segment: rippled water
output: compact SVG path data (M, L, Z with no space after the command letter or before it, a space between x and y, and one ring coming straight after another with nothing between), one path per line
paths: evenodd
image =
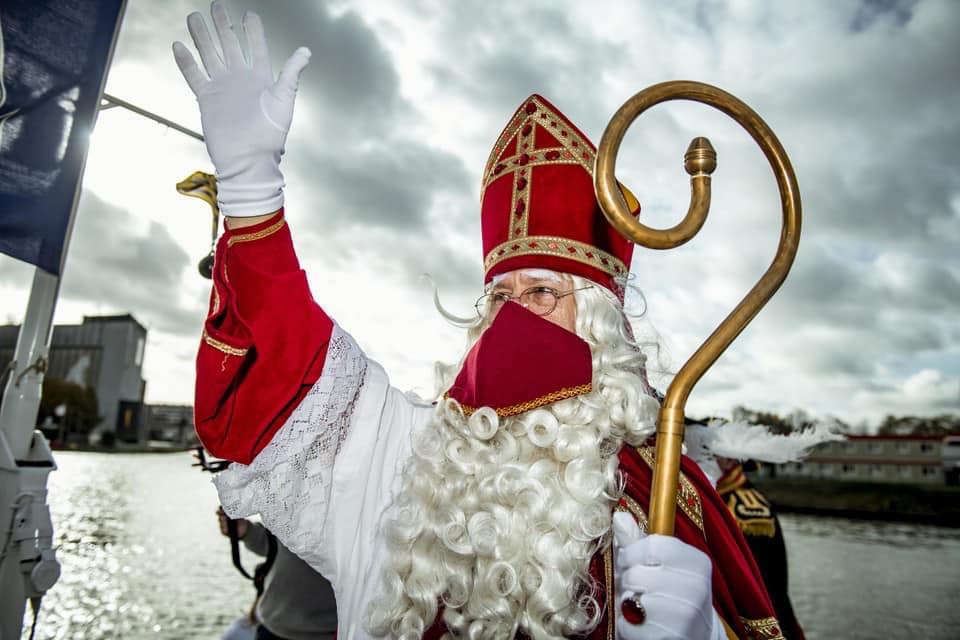
M41 639L219 638L220 632L252 603L253 589L231 566L228 541L218 533L214 512L218 502L208 476L190 467L191 454L115 455L61 452L56 456L59 469L50 476L50 499L64 575L44 600L35 637ZM811 640L897 638L951 639L960 637L960 608L955 604L960 590L960 530L937 527L788 515L782 518L790 556L791 592L798 616ZM247 553L243 561L250 568L257 559Z

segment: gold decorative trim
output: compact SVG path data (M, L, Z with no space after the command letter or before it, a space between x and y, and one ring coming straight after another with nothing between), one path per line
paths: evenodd
M757 620L753 620L741 617L740 619L747 631L748 636L748 640L785 640L778 622L775 616Z
M512 171L529 170L536 166L553 165L569 165L582 164L567 151L562 148L549 148L537 150L532 153L519 153L506 159L499 163L506 166L501 172L487 176L483 187L484 191L490 183ZM559 154L558 158L548 159L545 155L552 152ZM526 161L522 160L522 156L527 156Z
M499 159L513 138L517 140L517 157L523 153L519 134L526 125L531 124L535 130L537 125L548 131L562 146L561 155L570 154L563 158L569 164L579 164L592 176L596 152L592 144L567 123L566 117L548 107L536 97L531 97L515 114L513 118L501 134L488 157L482 181L481 196L490 182L508 173L507 166L494 173L496 167L507 164L507 160ZM543 149L533 152L539 156L554 149ZM558 162L549 160L540 164L553 164ZM533 105L533 111L527 111L529 105Z
M727 499L727 508L733 515L743 533L752 536L776 537L776 525L769 501L759 492L752 488L738 488L729 493Z
M533 175L530 166L517 169L513 180L511 206L509 214L508 240L526 236L528 232L530 203L532 191L532 183Z
M285 224L285 218L281 218L281 219L268 227L257 232L247 234L235 235L229 238L226 246L230 247L237 243L248 242L259 240L269 236L280 230Z
M620 499L625 506L627 511L633 516L641 530L645 533L649 530L649 525L646 513L640 504L630 496L626 494L623 494Z
M508 417L516 415L562 400L592 392L592 382L587 384L563 388L526 402L520 403L497 409L494 410L499 417ZM461 408L465 416L470 416L479 409L468 405L460 404ZM443 395L445 399L449 397L449 391Z
M215 283L212 288L213 296L214 300L213 309L210 316L216 315L220 308L220 297Z
M614 582L613 571L612 542L604 549L603 554L605 581L605 601L607 612L607 627L606 634L607 640L615 640L615 633L616 611L615 605L616 593Z
M229 345L212 337L205 330L203 333L203 340L210 346L228 355L242 357L248 352L247 348L240 349Z
M692 522L704 533L702 507L699 494L687 477L681 472L679 478L677 498L677 504ZM653 470L655 463L654 447L650 446L641 446L636 449L649 467Z
M505 259L527 255L543 255L559 257L586 264L613 276L617 276L627 273L626 267L622 261L610 254L585 243L556 236L529 236L522 238L515 238L502 243L490 250L484 260L484 271L488 272L494 266Z

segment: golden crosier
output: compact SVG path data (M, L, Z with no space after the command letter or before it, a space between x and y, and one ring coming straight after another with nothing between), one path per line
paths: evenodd
M776 255L763 276L682 367L667 390L659 415L655 465L649 519L651 533L670 535L674 532L676 501L681 451L684 433L684 409L692 388L779 288L789 271L798 248L801 223L801 205L796 176L786 153L772 130L751 108L734 96L716 87L692 81L672 81L654 85L634 95L614 114L600 141L594 174L596 195L604 213L613 226L628 239L645 247L656 249L672 249L690 240L701 228L709 211L711 174L716 169L716 155L707 138L694 138L685 156L685 169L691 177L691 198L687 214L680 223L669 229L652 229L633 217L617 185L615 174L616 155L627 129L638 116L654 105L673 100L688 100L707 104L723 112L739 123L759 145L771 166L778 185L782 212L782 227Z

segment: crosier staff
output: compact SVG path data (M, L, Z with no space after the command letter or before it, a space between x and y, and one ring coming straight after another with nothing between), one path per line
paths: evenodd
M685 156L685 169L691 177L691 199L687 214L681 222L669 229L652 229L633 217L615 179L616 156L627 129L637 117L652 106L672 100L689 100L710 105L736 120L757 143L770 163L779 188L783 220L777 253L763 276L682 367L670 384L660 410L657 430L656 455L649 519L649 532L671 536L674 531L677 489L684 428L685 404L694 386L778 289L787 276L798 249L801 220L801 204L796 176L785 150L771 129L750 107L734 96L714 86L693 81L671 81L650 86L627 100L610 120L600 141L594 170L596 195L605 216L618 231L633 242L652 249L672 249L692 239L703 225L710 207L711 173L716 169L716 155L708 139L699 137L692 141Z

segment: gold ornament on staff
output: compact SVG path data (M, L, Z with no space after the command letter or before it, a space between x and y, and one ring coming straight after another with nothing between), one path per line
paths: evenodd
M653 249L670 249L682 245L696 235L705 221L710 205L711 173L716 169L716 155L708 139L699 137L692 141L686 153L684 166L691 179L691 198L687 214L680 223L669 229L652 229L633 218L615 179L616 156L627 129L639 115L654 105L673 100L689 100L710 105L736 120L759 145L770 164L779 188L783 221L777 253L768 269L750 291L681 368L670 384L660 410L657 431L655 464L649 518L649 533L673 535L682 443L684 436L684 409L692 388L774 294L786 278L798 249L801 220L801 204L796 176L786 153L772 130L750 107L734 96L716 87L693 81L671 81L650 86L631 97L613 116L600 140L595 167L595 191L604 214L616 229L634 243Z
M209 254L202 258L198 264L198 270L202 277L211 279L212 275L214 256L214 249L218 233L220 213L217 198L217 184L215 176L201 171L197 171L175 185L178 193L189 196L199 198L210 205L212 214L211 247Z

